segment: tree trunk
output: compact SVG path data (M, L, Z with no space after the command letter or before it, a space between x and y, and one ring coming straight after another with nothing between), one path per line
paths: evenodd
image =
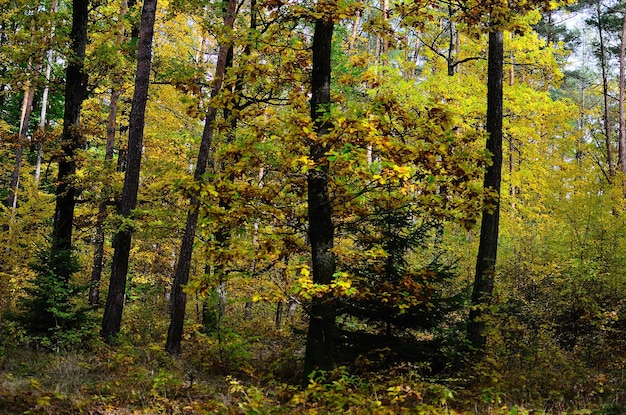
M332 250L334 242L334 228L328 186L329 163L324 157L329 148L319 140L313 140L310 144L310 156L317 168L309 170L307 177L309 235L312 257L312 270L313 282L317 284L331 284L335 270L335 256ZM307 336L303 375L305 383L310 373L317 369L330 370L335 367L336 304L332 297L326 296L322 298L314 298L311 303L309 324ZM311 113L318 139L327 134L330 126L321 118L321 113L328 110L330 102L331 66L331 49L334 26L332 19L328 16L316 19L313 40L313 48L311 88Z
M49 90L49 84L52 68L51 63L53 56L52 50L48 50L47 55L47 60L45 76L46 83L42 95L41 105L40 120L38 127L42 134L45 130L47 113L47 109ZM36 166L34 176L34 183L38 185L40 178L43 153L43 141L39 141L36 146L37 150Z
M457 63L455 61L456 45L457 47L456 38L458 35L456 29L456 25L453 17L454 13L450 2L448 5L448 29L450 33L450 36L448 44L448 49L446 58L447 66L447 72L448 76L454 76Z
M609 172L608 177L611 181L615 174L615 170L612 144L611 139L611 126L609 110L609 91L607 69L606 48L604 42L604 34L602 29L601 16L602 18L601 3L599 0L596 6L596 13L599 42L599 46L602 81L604 113L603 119L605 136L605 141L607 156L607 160Z
M283 301L279 300L276 304L275 321L275 329L280 330L282 325L283 317L283 311L284 305Z
M75 150L81 147L83 140L79 124L82 103L87 97L88 76L83 69L86 52L89 0L72 0L72 26L70 34L71 46L71 53L66 70L65 99L63 129L61 140L61 154L59 158L56 193L56 200L52 236L52 251L56 262L53 266L60 281L68 283L72 273L72 267L66 262L72 250L72 233L75 205L76 187L72 182L76 169Z
M53 49L49 49L46 53L46 60L45 81L46 83L42 95L39 128L42 133L45 129L47 116L47 110L49 91L49 87L52 67L53 53ZM34 177L34 182L37 186L39 182L41 171L41 167L43 152L43 142L37 142L37 155L35 172ZM50 7L50 12L53 13L57 12L58 5L57 0L53 0ZM55 28L53 25L50 33L50 37L54 36Z
M481 230L475 277L472 295L472 307L469 318L468 337L472 346L477 350L483 349L486 343L484 316L486 312L485 308L490 302L493 290L498 240L500 208L499 196L501 183L502 155L502 116L503 96L502 92L503 72L503 33L499 31L491 31L489 35L487 98L487 116L486 127L488 135L486 145L487 149L492 155L492 164L487 167L484 178L484 189L490 189L497 193L498 197L490 202L494 210L484 209L481 224Z
M200 203L197 195L193 194L190 198L190 204L185 231L181 243L180 253L175 272L171 298L170 322L165 349L170 355L180 355L186 304L186 295L184 288L188 281L196 229L197 225ZM210 105L206 115L203 133L194 174L194 181L200 183L206 171L209 158L211 154L211 147L214 133L217 110L216 105ZM221 89L225 72L227 57L231 44L222 44L219 48L214 78L214 83L211 93L212 98L216 97ZM232 28L234 23L237 1L229 0L223 26Z
M104 232L104 222L107 216L107 200L102 200L99 205L95 228L94 254L90 281L89 302L90 306L94 307L100 305L100 284L103 266L105 237ZM106 172L109 173L113 160L116 131L116 127L118 104L119 98L121 94L117 86L123 81L121 76L115 75L113 81L113 85L111 93L107 126L106 145L104 163ZM124 30L124 26L122 22L128 10L128 2L123 0L120 9L120 24L116 42L118 48L122 45L125 35ZM105 188L109 186L105 183Z
M142 152L145 114L150 78L152 47L157 0L145 0L142 12L137 55L137 64L135 86L129 123L128 156L128 162L119 209L119 213L125 221L130 219L133 210L136 206L138 191ZM124 222L113 238L114 255L107 299L102 324L101 335L105 340L109 341L119 333L124 303L124 297L132 235L132 225Z
M348 51L352 51L354 49L356 40L358 33L358 29L361 23L362 14L363 14L361 10L358 10L355 17L354 18L352 26L351 34L349 38L348 49Z
M7 202L8 207L12 210L12 218L15 214L15 210L17 206L17 192L19 184L19 178L21 170L21 166L23 155L24 141L27 135L34 96L34 88L27 86L24 91L19 130L17 139L18 141L18 146L16 150L16 155L14 168L10 185L10 189Z
M626 62L623 61L626 59L626 9L622 18L622 38L620 44L619 75L619 164L622 175L622 191L626 197L626 193L626 122L626 113L624 110L624 103L625 95L624 91L626 79Z

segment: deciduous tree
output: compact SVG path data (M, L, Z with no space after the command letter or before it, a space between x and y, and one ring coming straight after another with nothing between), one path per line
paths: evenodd
M333 2L320 1L317 7L322 16L316 19L313 36L310 113L315 127L314 137L309 138L310 157L315 166L307 174L308 234L311 251L313 282L317 284L331 284L335 271L335 255L332 251L334 243L334 228L329 190L329 164L326 156L329 146L323 141L332 126L327 118L331 102L331 54L334 25L332 14ZM309 312L309 323L304 363L304 378L316 369L329 370L335 366L336 304L332 296L324 296L312 300Z

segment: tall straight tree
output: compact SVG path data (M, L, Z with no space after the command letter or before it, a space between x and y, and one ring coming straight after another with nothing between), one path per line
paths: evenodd
M607 57L607 48L605 44L605 34L603 28L602 16L603 16L601 1L598 0L596 4L596 21L598 33L599 47L598 51L599 55L602 79L603 101L603 107L604 111L603 118L606 151L608 167L608 176L610 182L612 180L615 174L615 168L613 152L613 145L611 137L611 123L609 101L608 70L609 63Z
M81 147L83 141L79 125L82 103L86 99L88 91L88 77L84 70L84 64L86 53L89 0L72 0L72 26L70 34L71 46L71 54L68 59L66 75L63 130L61 140L61 153L58 163L58 169L55 210L52 237L52 257L55 262L52 266L56 273L59 280L65 283L69 282L73 268L69 262L72 249L72 232L74 216L76 188L72 181L72 177L76 171L75 151Z
M470 320L468 328L468 337L474 349L482 349L486 343L484 315L484 308L489 302L493 289L499 230L501 174L503 157L502 152L502 140L503 136L502 125L503 93L503 32L499 30L491 30L489 34L488 59L487 104L486 128L488 135L486 145L487 150L491 153L491 164L487 167L484 178L484 188L489 189L494 193L494 197L483 212L475 278L472 295L472 308L470 312Z
M107 214L107 200L102 200L99 204L95 228L95 239L94 256L92 264L91 283L89 295L89 303L92 307L100 305L100 283L103 265L104 255L104 224ZM112 76L113 85L111 89L108 119L107 121L106 142L104 164L106 171L110 170L113 160L115 139L117 128L117 122L118 102L121 95L121 86L124 81L122 74L118 72ZM116 46L120 48L125 38L125 30L123 20L128 10L128 0L122 0L120 8L118 32L116 38Z
M334 26L331 12L325 9L333 5L320 0L318 8L322 16L316 19L313 38L310 112L313 120L317 138L309 143L310 156L316 167L308 172L307 180L308 198L308 232L312 257L312 281L317 284L331 284L335 271L335 255L332 251L334 243L334 228L329 191L329 164L325 156L329 149L322 138L329 132L331 126L323 115L331 103L330 89L331 85L331 51ZM330 295L319 298L314 298L311 303L304 364L304 381L315 369L330 370L335 366L336 304Z
M171 298L170 321L165 349L171 355L180 354L186 304L186 294L183 287L188 283L194 241L198 219L200 202L197 194L192 193L185 230L181 243L180 252L175 272ZM212 103L207 110L203 133L194 174L194 181L200 183L205 175L210 155L218 110L217 104ZM231 48L231 41L220 44L211 93L211 98L215 98L221 90L227 63L228 53ZM237 0L228 0L224 23L225 27L232 28L235 20Z
M138 192L142 153L145 112L149 89L153 39L157 0L144 0L140 26L135 84L129 123L129 134L127 156L128 162L124 182L121 201L118 210L124 221L114 236L113 243L114 253L109 287L102 324L101 335L105 340L109 341L119 333L122 317L132 235L132 225L127 222L136 206Z
M626 176L626 113L624 110L624 101L626 98L625 88L626 88L626 27L626 10L624 10L622 17L622 34L620 43L619 76L619 147L619 164L622 177L622 184L624 196L626 196L626 183L623 178Z
M44 74L45 84L42 94L39 125L38 127L41 132L45 131L46 121L49 91L50 89L50 82L52 70L52 64L54 53L51 48L46 51L45 67L46 66ZM37 153L36 166L34 176L34 180L35 184L38 184L40 178L43 153L43 142L37 142ZM52 0L50 7L50 13L56 14L58 6L58 0ZM56 29L53 25L49 33L49 38L52 38Z
M15 165L11 181L7 204L13 211L16 209L17 201L17 192L19 185L19 180L24 147L31 113L35 90L29 82L25 88L22 105L18 137L18 147L16 151Z

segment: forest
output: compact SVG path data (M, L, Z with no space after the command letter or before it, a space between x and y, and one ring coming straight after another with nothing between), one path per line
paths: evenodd
M436 414L626 414L626 2L613 0L51 0L0 0L0 414Z

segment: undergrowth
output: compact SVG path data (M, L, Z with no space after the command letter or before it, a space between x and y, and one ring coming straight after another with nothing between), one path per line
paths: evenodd
M54 351L29 347L5 329L0 335L0 413L5 414L272 414L391 414L406 413L439 415L470 414L623 414L618 388L624 385L615 380L615 375L586 369L577 351L564 351L555 345L533 356L532 361L519 362L519 350L501 343L513 341L503 335L505 327L496 326L497 330L490 334L492 349L472 364L456 371L434 375L425 374L422 364L396 362L383 368L380 363L387 360L385 348L330 372L315 372L306 387L300 387L303 336L299 329L300 323L279 329L256 318L245 323L226 324L217 332L208 334L190 322L185 337L183 353L180 357L170 357L163 350L164 339L146 320L129 315L130 323L114 345L107 345L96 338L78 348ZM547 345L548 339L536 339Z

